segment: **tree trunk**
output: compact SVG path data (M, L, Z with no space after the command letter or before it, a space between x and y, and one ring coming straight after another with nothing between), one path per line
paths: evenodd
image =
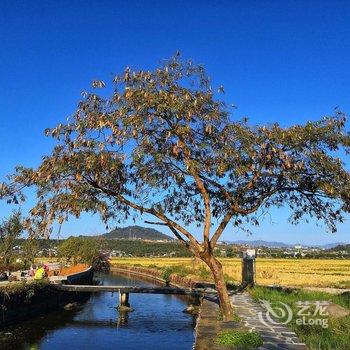
M210 255L205 261L209 267L213 275L218 295L220 304L220 306L224 321L228 321L232 319L233 315L233 309L228 293L225 281L224 282L224 277L222 265L214 256Z

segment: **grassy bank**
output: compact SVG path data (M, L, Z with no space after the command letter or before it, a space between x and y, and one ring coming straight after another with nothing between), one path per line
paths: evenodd
M330 316L320 316L318 312L313 318L318 318L327 319L328 325L327 329L320 325L298 325L296 320L303 317L297 314L301 309L296 302L310 302L310 308L302 312L310 312L312 316L315 311L315 301L328 301L339 305L349 310L350 308L350 294L336 295L320 292L312 292L299 290L289 292L273 290L262 287L255 287L250 290L251 295L256 301L263 300L267 300L277 307L283 307L282 302L288 305L292 311L292 319L287 326L294 330L301 340L306 343L310 349L335 350L349 350L350 316L340 317L335 317L330 312ZM286 321L287 315L279 320Z
M45 279L38 281L34 281L34 280L29 282L23 281L13 282L3 285L0 286L0 296L9 296L13 294L18 294L23 292L27 292L27 291L40 289L44 288L49 285L49 281Z
M350 260L294 259L282 259L258 258L256 262L256 280L259 285L269 285L274 284L286 286L307 287L317 287L350 288ZM176 266L180 268L187 269L192 273L196 273L196 270L202 271L208 270L205 266L197 262L190 258L114 258L110 260L112 265L135 265L147 267L151 266L162 269ZM221 258L227 280L239 283L241 280L241 259L235 258ZM207 274L207 280L211 279L210 274ZM198 266L202 266L200 270Z
M4 308L11 307L11 305L24 304L28 303L39 294L50 294L51 288L48 280L43 280L39 281L33 281L27 282L23 281L17 282L12 282L8 284L0 286L0 307Z

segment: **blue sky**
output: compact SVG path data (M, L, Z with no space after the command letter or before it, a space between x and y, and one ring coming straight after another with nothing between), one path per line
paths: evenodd
M43 129L65 121L67 116L72 113L82 91L96 78L110 80L113 74L128 66L148 69L156 66L163 59L180 50L183 56L205 65L214 83L225 86L225 101L239 106L233 117L249 116L251 121L257 123L279 122L285 125L317 118L332 113L336 105L346 112L350 111L349 91L350 71L350 1L329 1L164 1L11 1L1 0L0 8L0 179L12 171L16 164L31 166L38 164L42 155L50 151L53 141L43 136ZM349 242L350 225L348 221L340 225L337 235L331 235L314 223L295 227L287 223L288 211L272 210L272 222L265 220L260 228L255 229L251 239L277 240L286 242L325 243L338 241ZM104 227L97 218L85 215L79 220L74 220L64 225L63 235L104 232ZM222 238L229 240L246 238L244 233L227 230ZM12 208L0 202L0 217L6 216ZM193 227L194 232L200 237L199 231Z

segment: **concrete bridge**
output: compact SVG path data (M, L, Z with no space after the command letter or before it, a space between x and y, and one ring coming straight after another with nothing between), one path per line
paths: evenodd
M217 292L213 289L209 288L190 288L168 287L153 287L123 286L101 285L76 285L58 284L54 286L59 290L63 291L76 292L87 292L91 293L102 292L119 292L119 303L118 310L123 311L132 311L129 301L129 293L158 294L187 295L192 297L191 304L195 306L200 304L200 298L205 294L213 294Z

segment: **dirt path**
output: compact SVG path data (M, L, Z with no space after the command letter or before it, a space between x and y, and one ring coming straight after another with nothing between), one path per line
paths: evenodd
M314 291L323 292L331 294L337 294L350 293L350 289L346 289L332 288L312 287L304 287L301 289L305 290Z

